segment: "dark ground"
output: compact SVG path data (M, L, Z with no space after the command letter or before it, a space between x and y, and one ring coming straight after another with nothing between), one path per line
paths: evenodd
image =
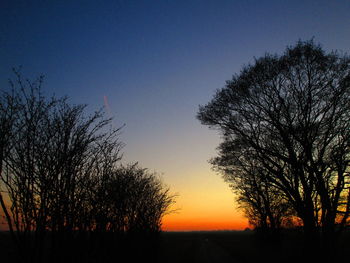
M173 263L178 262L194 262L192 263L217 262L247 263L264 262L276 263L285 262L303 262L303 250L302 237L301 233L295 232L290 232L284 233L280 239L274 240L267 240L257 235L251 231L219 231L217 232L168 232L162 233L162 239L159 252L159 262ZM339 242L337 254L331 262L336 262L348 258L350 250L350 231L343 234Z
M280 239L276 240L267 240L257 235L251 231L218 231L216 232L165 232L161 233L157 256L158 262L171 263L180 262L202 263L217 262L225 263L229 262L234 263L268 262L272 263L276 262L303 262L302 251L302 237L300 233L296 232L292 232L284 233ZM0 244L1 262L15 262L16 253L13 248L9 233L5 232L0 232ZM342 261L349 256L350 248L350 232L345 232L339 242L337 254L332 262ZM120 258L114 262L121 262ZM139 255L139 260L143 255Z

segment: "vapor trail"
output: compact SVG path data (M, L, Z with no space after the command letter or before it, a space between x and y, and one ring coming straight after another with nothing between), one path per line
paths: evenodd
M104 104L106 111L109 116L111 116L111 111L110 107L108 103L108 99L107 96L102 97L104 98Z

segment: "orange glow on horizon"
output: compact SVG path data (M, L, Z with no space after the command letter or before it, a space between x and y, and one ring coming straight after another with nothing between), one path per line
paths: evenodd
M229 221L224 221L226 220L220 221L194 221L196 220L190 221L180 221L164 220L162 227L163 232L164 231L204 231L227 230L244 230L248 225L247 221L233 221L235 220Z
M181 173L179 170L178 174L186 175L183 177L178 177L174 172L173 176L166 176L172 189L179 189L178 195L176 199L176 203L169 210L175 210L175 212L165 215L162 221L162 231L192 231L239 230L243 230L249 226L248 221L243 215L243 211L238 208L235 195L221 177L211 171L203 166L202 170L192 171Z

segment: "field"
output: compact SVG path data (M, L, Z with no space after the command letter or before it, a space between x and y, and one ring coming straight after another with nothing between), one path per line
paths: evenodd
M228 231L226 232L193 232L163 233L160 250L160 258L165 262L173 263L178 262L243 262L256 262L266 258L270 258L270 262L276 261L273 259L282 259L289 258L289 252L286 245L284 253L281 253L280 244L278 244L279 249L277 250L277 245L270 242L265 242L257 237L253 232L233 231Z
M192 262L196 263L207 262L220 262L224 263L229 262L236 263L271 262L302 262L303 256L303 249L302 237L300 233L284 233L282 237L278 240L266 240L258 236L253 231L218 231L216 232L168 232L162 233L162 239L159 252L159 262L175 263L176 262ZM343 259L350 251L350 232L343 235L339 242L337 253L334 257L334 261Z
M296 232L286 233L279 240L267 240L262 238L251 231L214 231L212 232L165 232L161 233L158 247L154 261L169 263L182 262L201 263L218 262L225 263L229 262L234 263L267 262L273 263L276 262L302 262L303 245L301 234ZM16 253L11 245L11 240L8 232L0 232L0 245L2 253L2 262L14 262ZM346 232L342 237L339 242L337 254L334 257L334 262L344 259L350 250L350 232Z

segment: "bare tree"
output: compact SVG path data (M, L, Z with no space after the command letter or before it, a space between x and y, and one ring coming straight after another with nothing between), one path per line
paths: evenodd
M12 222L15 227L17 237L23 255L25 255L28 261L39 262L42 258L46 233L50 229L53 243L52 247L60 247L62 243L66 243L78 225L81 204L84 191L83 183L90 176L87 168L93 161L93 151L96 145L108 141L118 154L121 146L116 137L118 130L104 131L110 120L104 119L102 112L97 112L88 117L84 116L84 105L70 106L65 98L58 99L54 98L47 99L41 94L42 77L35 82L23 81L21 77L17 72L17 83L11 83L14 91L12 98L16 103L16 112L12 126L12 132L10 140L11 148L3 159L2 182L6 189L11 202L11 217L7 220L10 226Z
M243 209L245 215L248 219L250 224L258 231L267 235L276 235L284 224L284 222L289 222L293 214L293 210L283 192L272 184L268 179L268 175L265 174L266 170L262 168L258 162L251 158L251 152L246 149L237 148L231 148L231 143L227 142L221 144L219 148L219 153L220 157L214 158L211 162L218 171L223 174L225 181L228 182L235 195L240 208ZM240 151L235 154L231 153L236 151Z
M11 138L13 136L14 124L16 116L17 110L17 103L15 95L13 90L10 92L2 92L0 98L0 178L3 178L4 172L4 163L7 158L12 147L12 143ZM9 204L5 201L7 196L2 180L0 180L0 203L2 210L4 214L4 218L6 222L12 237L17 247L19 247L19 241L17 237L14 232L13 220L11 216Z
M268 54L261 58L255 60L254 64L244 67L240 74L233 77L222 90L218 90L212 101L205 106L200 107L198 117L202 123L221 130L226 141L232 142L232 148L238 147L237 142L243 142L244 149L253 149L251 158L265 170L264 175L269 182L282 191L302 221L306 236L310 239L308 243L313 244L317 243L318 227L322 227L323 244L328 247L338 226L342 227L346 224L349 214L350 197L349 192L350 95L350 73L349 59L346 55L341 56L334 52L327 54L322 48L311 41L303 42L299 41L295 46L288 48L282 56ZM228 154L237 154L237 151L222 153L219 159Z
M123 145L119 140L120 128L114 129L110 126L111 119L104 118L103 110L98 111L89 116L85 114L86 105L71 105L66 98L47 98L41 93L42 77L35 81L24 80L16 70L16 82L11 82L12 93L2 93L0 104L0 129L2 135L0 139L1 183L0 202L11 233L17 245L22 262L38 262L50 260L52 262L73 262L91 260L90 256L95 253L96 262L107 261L115 251L123 251L117 245L122 244L125 236L131 233L159 233L162 216L168 211L173 199L168 190L154 174L135 165L121 166L120 161L122 156L121 151ZM106 246L95 246L99 241L105 241ZM4 202L4 195L9 199L9 205ZM86 253L86 247L91 249Z
M165 187L155 173L151 173L147 169L141 168L136 163L117 167L109 173L103 175L95 185L93 199L94 204L92 213L96 230L100 234L100 238L105 239L107 233L112 233L114 237L123 243L119 245L124 247L124 251L134 250L128 256L140 254L144 255L152 250L151 247L161 230L161 221L163 216L170 211L170 207L174 201L174 195L169 194L169 189ZM113 243L109 238L107 242L98 242L105 247ZM137 251L141 253L134 253Z

